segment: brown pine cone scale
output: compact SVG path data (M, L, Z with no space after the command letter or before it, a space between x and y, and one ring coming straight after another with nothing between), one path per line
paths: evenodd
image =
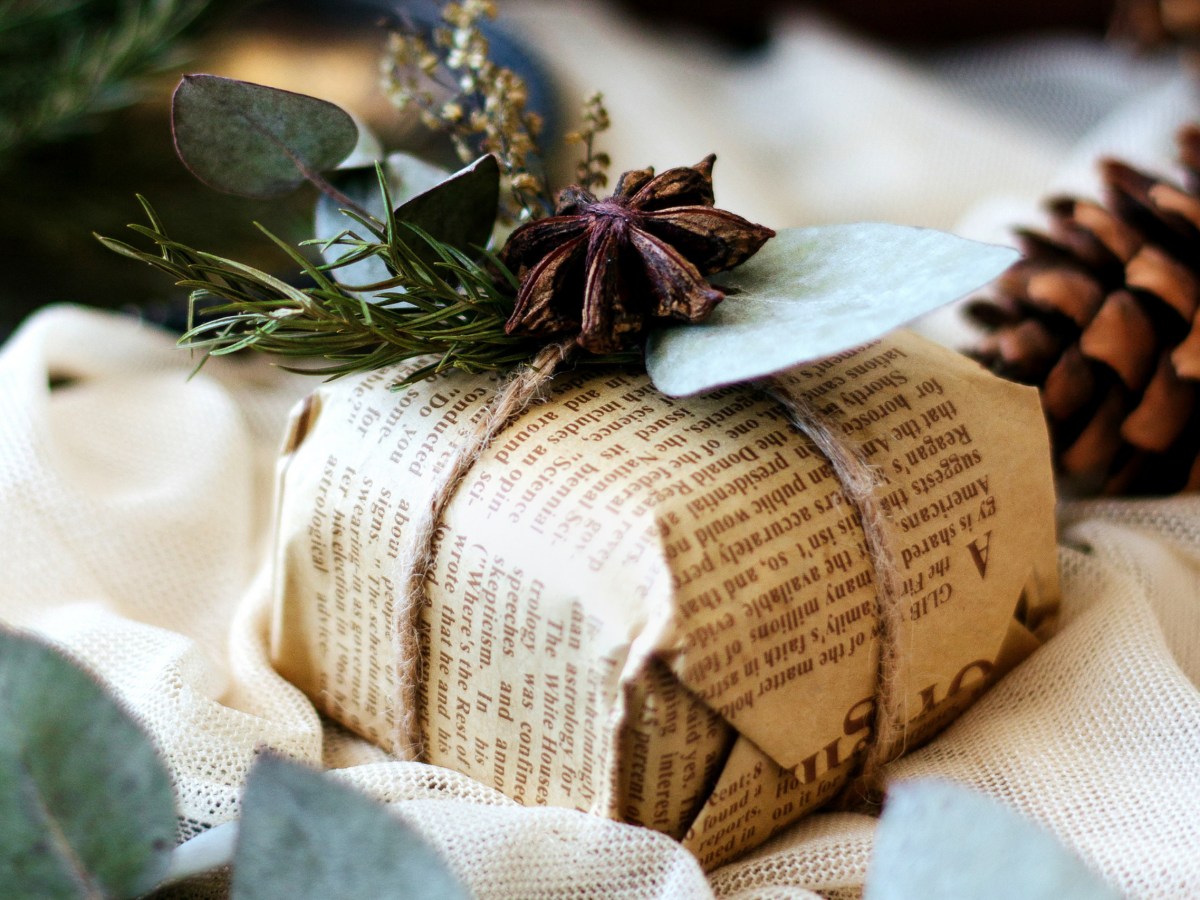
M1025 257L997 280L994 296L968 305L968 315L987 332L974 354L1000 375L1039 387L1052 436L1058 469L1073 489L1082 492L1160 494L1200 489L1200 191L1200 126L1191 126L1180 133L1180 155L1185 177L1180 185L1115 160L1103 161L1104 202L1058 197L1047 204L1049 225L1045 233L1028 230L1017 232Z

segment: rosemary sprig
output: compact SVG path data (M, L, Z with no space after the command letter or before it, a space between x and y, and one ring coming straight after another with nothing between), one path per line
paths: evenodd
M211 0L128 0L120 3L98 0L9 0L0 3L0 166L9 164L20 150L75 131L87 117L129 105L139 96L139 79L173 64L180 40L210 4Z
M491 254L484 255L501 277L495 278L481 263L389 213L384 223L347 213L369 236L349 230L327 243L346 248L335 262L318 266L266 230L262 229L300 268L311 284L299 288L253 267L197 250L170 238L149 202L138 196L150 226L130 225L131 229L154 243L157 254L111 238L96 235L107 248L160 269L189 291L192 310L203 309L204 321L194 322L180 340L181 346L204 351L206 357L224 355L248 348L289 358L326 359L330 364L317 368L283 365L288 370L335 377L431 356L399 384L408 384L452 368L473 372L504 370L530 359L539 347L534 340L506 335L503 327L512 310L517 280ZM377 284L348 288L333 281L329 272L371 255L382 256L394 276ZM373 303L351 292L358 289L378 292Z

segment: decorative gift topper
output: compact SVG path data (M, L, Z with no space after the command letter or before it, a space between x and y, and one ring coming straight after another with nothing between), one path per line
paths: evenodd
M348 114L323 100L208 75L186 76L175 93L173 122L177 150L192 172L215 188L264 198L309 182L320 190L314 240L320 263L269 235L299 265L305 282L296 284L172 240L145 199L149 226L130 226L157 246L154 253L102 236L109 249L153 265L187 288L204 317L181 338L181 345L219 356L246 348L328 364L300 370L336 376L418 359L404 383L451 370L503 373L494 399L434 479L433 498L407 526L398 611L420 609L440 516L476 457L566 362L644 367L660 392L676 398L752 381L774 398L825 453L861 519L876 573L879 646L874 722L860 777L869 786L883 763L904 748L907 718L895 681L903 626L898 573L873 470L835 435L777 373L860 346L987 283L1015 260L1016 252L929 230L877 223L773 231L715 206L711 155L693 166L625 171L608 197L599 197L610 161L593 144L609 121L599 94L586 102L581 129L567 138L585 148L575 183L551 197L540 171L537 116L528 111L521 79L490 61L479 21L495 13L490 2L449 4L433 47L417 35L393 36L389 87L400 106L416 106L426 123L447 133L467 166L451 175L404 154L382 155ZM416 686L401 684L399 744L418 752ZM399 627L395 636L400 659L420 659L415 628Z
M173 97L173 129L178 154L197 177L218 190L261 198L277 196L308 181L321 190L314 243L325 259L318 264L285 246L310 283L298 287L234 261L197 251L171 239L144 199L150 227L133 226L157 245L158 254L100 237L113 250L154 265L188 288L204 317L180 342L215 356L247 348L298 358L324 358L330 364L310 371L336 376L430 354L437 359L410 375L413 380L451 368L507 371L530 363L545 345L565 343L578 362L643 363L658 389L674 397L759 378L863 344L966 294L996 276L1016 259L1015 251L925 229L875 223L772 230L714 206L713 157L656 174L649 168L624 172L607 198L595 192L607 182L608 157L592 147L609 122L599 94L587 101L581 130L567 137L585 147L576 182L551 198L538 166L538 117L527 110L521 79L490 61L479 21L494 14L493 3L449 4L434 48L416 34L393 37L391 91L398 103L419 108L426 123L448 133L468 167L450 175L403 153L377 160L377 143L337 106L311 97L209 75L186 76ZM426 81L449 75L458 93L438 101ZM494 237L513 222L520 224L502 243Z

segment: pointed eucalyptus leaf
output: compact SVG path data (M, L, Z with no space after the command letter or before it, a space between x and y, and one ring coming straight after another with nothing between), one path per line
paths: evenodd
M271 754L258 759L248 778L233 868L232 900L328 900L332 898L377 898L383 900L419 897L435 900L464 900L470 896L434 850L412 828L366 796L311 769Z
M217 190L258 198L270 198L289 192L307 179L319 179L322 171L332 170L356 148L359 132L352 118L338 106L318 98L229 78L200 74L183 76L173 96L172 123L176 149L185 166L199 179Z
M166 872L176 830L175 799L169 777L150 739L97 681L58 651L37 640L0 627L0 885L23 896L52 898L142 895L153 888Z
M434 186L400 203L394 210L397 219L417 226L439 241L467 253L486 244L495 225L499 198L499 166L495 156L488 153Z
M729 294L704 323L664 327L649 335L646 358L647 370L658 389L669 396L686 396L761 377L862 345L959 298L993 279L1019 257L1013 249L980 243L935 230L877 223L863 223L782 230L745 264L712 279Z
M889 789L888 798L877 829L864 900L1000 900L1117 900L1121 895L1092 872L1051 833L990 797L951 783L930 779L898 784Z
M401 203L431 189L448 178L450 172L408 154L394 153L387 156L384 167L393 202ZM370 164L333 173L329 180L340 191L379 220L385 220L386 214L375 165ZM341 213L341 205L323 192L318 198L315 213L315 238L324 243L357 224ZM340 283L350 286L378 283L391 276L381 257L373 256L332 271L332 275ZM335 245L321 250L326 263L334 263L347 249Z

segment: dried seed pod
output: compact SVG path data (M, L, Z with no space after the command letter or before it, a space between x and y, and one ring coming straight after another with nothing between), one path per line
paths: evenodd
M775 232L714 206L711 173L714 155L693 166L673 168L655 176L652 168L626 172L619 178L613 195L601 201L583 188L572 186L559 193L556 215L526 224L511 234L499 257L521 280L515 307L505 329L510 334L557 337L576 333L578 345L595 354L611 353L629 347L651 319L666 318L696 322L705 319L725 294L707 282L707 276L736 266L754 254Z

